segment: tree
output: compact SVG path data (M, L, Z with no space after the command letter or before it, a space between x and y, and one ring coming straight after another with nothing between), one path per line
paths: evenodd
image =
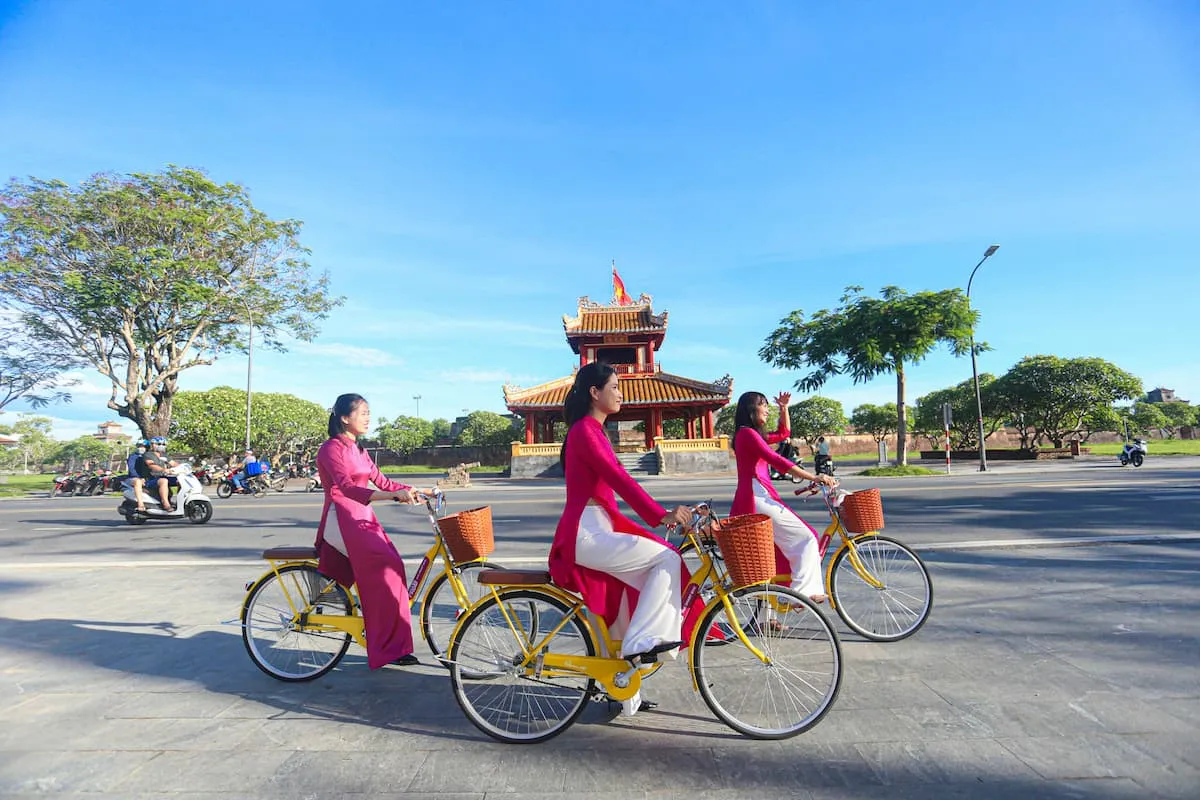
M432 421L433 445L449 440L451 437L451 424L449 420L442 418L437 418Z
M486 411L474 411L469 414L459 435L458 443L465 445L483 445L508 444L517 438L517 433L512 422L507 418L497 413Z
M907 464L907 421L905 390L906 366L920 362L938 343L946 343L956 355L970 354L970 336L978 318L959 289L910 294L895 286L883 287L880 300L861 295L862 287L848 286L838 309L817 311L807 322L801 310L792 311L768 337L758 356L766 362L785 369L811 369L794 384L798 391L816 391L833 375L849 373L856 384L890 372L896 374L898 461ZM988 348L985 344L976 342L977 352Z
M144 436L167 434L182 371L211 363L222 353L244 350L249 324L258 343L284 352L284 334L307 342L316 336L317 322L342 300L329 296L327 273L314 278L298 238L302 223L295 220L273 220L252 205L244 186L215 183L198 170L169 166L164 172L93 176L75 189L57 180L11 181L0 195L0 297L19 314L30 336L51 352L68 353L99 370L113 385L108 407L136 423Z
M1056 447L1062 447L1067 436L1082 436L1086 430L1085 419L1118 401L1139 397L1142 392L1141 380L1100 358L1065 359L1055 356L1039 355L1025 358L992 384L997 409L1010 419L1018 420L1020 429L1032 430L1033 444L1048 440ZM1023 447L1028 445L1023 435Z
M78 382L60 379L59 374L71 365L71 360L35 347L22 330L15 314L11 312L0 312L0 409L22 398L35 409L43 408L51 402L70 402L72 395L62 390Z
M21 414L11 426L7 426L1 431L19 439L18 449L21 454L21 461L38 466L45 461L54 446L51 436L52 422L48 417Z
M1168 424L1168 420L1162 409L1165 404L1140 401L1135 403L1130 418L1130 427L1135 432L1149 434L1156 429L1160 431Z
M244 446L246 394L244 390L223 386L204 391L180 391L175 398L170 431L174 449L184 449L202 458L239 453ZM255 392L251 406L251 447L276 462L282 454L314 447L327 437L328 412L318 404L288 394Z
M926 394L918 399L915 416L915 428L937 446L941 446L945 430L943 406L948 402L951 406L951 422L950 431L952 448L972 450L979 447L978 407L973 379ZM991 386L997 378L989 373L981 373L979 377L980 387L980 398L983 407L985 439L1003 426L1005 414L997 408Z
M896 432L898 413L894 403L888 403L883 405L863 404L853 410L850 419L850 424L860 432L869 433L877 444Z
M93 462L98 465L108 466L114 453L113 445L91 436L85 435L58 446L50 456L49 460L55 463L65 465L69 468L81 467L85 462Z
M415 448L431 446L435 440L433 423L416 417L401 415L390 421L382 418L377 422L376 437L384 447L408 456Z
M843 433L847 422L840 402L826 397L812 396L789 406L789 416L792 438L802 438L809 447L811 452L815 453L816 439L821 436Z
M1194 425L1197 419L1196 409L1185 403L1177 402L1156 403L1163 418L1163 424L1159 426L1168 439L1174 439L1178 434L1179 428Z

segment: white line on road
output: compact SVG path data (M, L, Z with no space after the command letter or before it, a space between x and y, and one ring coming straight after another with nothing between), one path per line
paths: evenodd
M964 509L972 509L983 508L985 504L949 504L945 505L931 505L923 507L928 510Z
M924 552L937 551L1026 548L1035 547L1064 547L1099 544L1200 541L1200 532L1192 533L1137 534L1087 537L1063 537L1051 539L1002 539L933 543L907 543L915 549ZM181 559L175 560L119 561L83 561L0 563L0 572L11 571L114 568L180 568L221 567L259 567L265 572L268 566L264 560L218 559ZM529 565L546 566L546 558L506 558L500 559L505 566ZM406 569L415 569L420 562L406 559Z

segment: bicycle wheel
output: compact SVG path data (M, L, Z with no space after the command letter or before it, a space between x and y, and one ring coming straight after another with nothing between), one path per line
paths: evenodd
M733 729L755 739L782 739L804 732L819 722L832 706L840 689L842 662L840 644L832 626L810 600L784 586L756 585L737 590L729 596L732 615L721 601L711 604L700 621L698 630L708 630L716 624L736 633L740 627L751 644L765 656L765 661L736 637L715 645L706 638L693 640L690 663L702 698L715 715Z
M295 682L312 680L332 670L347 651L352 638L349 633L331 628L306 625L303 618L310 614L354 616L354 606L345 588L319 573L313 565L296 563L267 574L253 587L244 605L242 616L242 634L244 645L251 659L263 672L282 681Z
M525 652L550 652L558 654L595 655L596 646L589 629L571 607L553 595L534 589L502 591L500 601L492 595L473 607L458 629L449 649L451 681L455 699L473 725L495 739L510 743L537 743L554 737L572 724L595 691L595 681L584 674L548 669L539 672L533 663L521 666ZM504 609L519 621L523 608L534 608L541 629L551 635L519 631L509 624Z
M466 608L459 605L449 575L444 572L433 581L423 598L420 619L423 636L434 655L440 655L446 650L455 627L462 616L472 605L487 593L487 589L477 582L480 569L494 569L500 566L487 562L477 562L458 567L459 574L470 603Z
M857 536L851 541L862 567L883 587L876 588L858 570L850 558L850 548L843 545L832 562L829 590L837 613L850 629L872 641L896 641L914 634L929 618L933 601L933 588L928 570L918 555L907 546L891 538L878 535Z

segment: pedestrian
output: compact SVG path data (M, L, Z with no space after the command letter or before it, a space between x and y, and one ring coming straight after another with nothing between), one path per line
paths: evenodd
M811 473L775 452L768 444L788 437L790 430L787 409L791 394L784 392L774 399L780 410L780 421L776 432L764 438L763 431L771 409L766 396L757 392L746 392L739 398L735 413L734 451L737 463L737 485L731 509L731 515L758 513L767 515L772 521L776 551L776 573L791 575L791 587L818 603L826 600L820 567L821 559L816 531L781 501L770 480L768 464L781 473L831 486L836 483L831 476Z
M678 551L663 539L647 531L620 513L614 494L619 494L649 527L690 522L691 510L681 504L668 513L627 473L617 459L604 428L607 417L619 412L622 400L618 377L612 366L594 361L579 369L564 402L564 417L568 430L559 456L566 481L565 506L557 526L549 558L549 570L555 583L582 596L589 611L603 618L613 638L622 640L620 657L641 664L664 654L673 659L694 623L699 607L690 609L687 625L682 614L682 586L689 576ZM653 705L643 703L639 693L622 704L628 716Z
M385 478L357 440L370 429L370 411L366 400L358 394L342 394L336 400L327 425L329 438L318 450L317 465L326 496L315 543L319 558L318 570L346 586L357 584L366 634L368 665L373 670L389 664L412 665L421 663L415 656L406 576L403 560L369 505L383 499L408 504L417 502L419 494L414 488Z

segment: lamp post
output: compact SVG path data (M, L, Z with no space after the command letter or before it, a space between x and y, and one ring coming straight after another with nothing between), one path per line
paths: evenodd
M977 413L979 444L979 472L987 471L986 452L984 437L984 425L982 413L982 406L977 367L977 359L974 338L974 324L971 325L970 342L972 369L975 395L977 404ZM981 265L998 250L999 245L993 244L987 248L985 252L970 274L966 294L968 309L970 308L970 291L974 275Z
M253 330L252 313L248 304L246 306L248 321L248 350L247 373L246 408L245 449L250 449L251 445L251 392L252 372Z
M422 396L418 394L412 397L416 402L416 418L420 420L420 401L422 398Z

